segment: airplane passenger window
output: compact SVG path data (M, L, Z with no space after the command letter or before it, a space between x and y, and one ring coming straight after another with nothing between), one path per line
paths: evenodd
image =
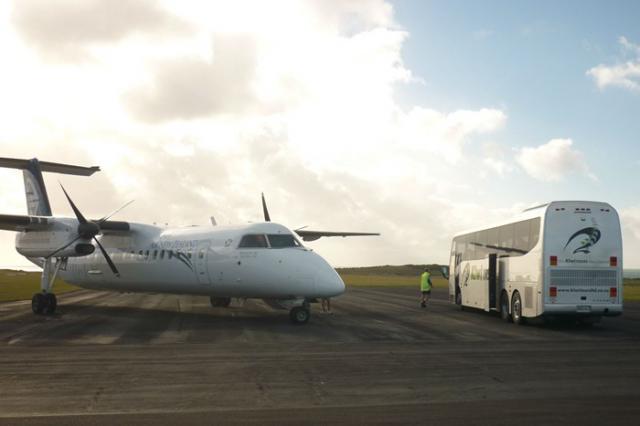
M171 250L169 250L168 253L168 259L172 259L173 255L173 251Z
M297 239L293 235L289 234L269 234L268 237L270 245L273 248L297 247L301 247L301 245Z
M160 253L160 259L164 259L164 255L165 251L163 250L161 250Z
M242 237L238 247L241 248L268 248L267 241L265 235L259 234L250 234Z
M155 250L153 252L153 258L154 260L157 259L158 252L159 251Z
M146 250L145 255L145 259L148 259L149 257L149 250Z

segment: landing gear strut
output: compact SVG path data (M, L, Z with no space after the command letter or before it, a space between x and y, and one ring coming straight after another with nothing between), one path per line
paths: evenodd
M57 299L54 293L51 292L57 274L63 262L62 258L57 260L55 267L52 266L52 259L47 257L43 266L43 270L41 280L41 288L42 292L34 294L32 298L32 311L36 314L40 314L51 315L55 313L57 306Z

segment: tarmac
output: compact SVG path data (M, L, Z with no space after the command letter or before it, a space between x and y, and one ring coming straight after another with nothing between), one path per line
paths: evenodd
M332 301L333 315L322 313L319 305L312 305L312 318L306 326L290 325L287 311L275 311L260 301L233 301L230 308L212 308L205 297L79 291L59 296L59 311L52 317L32 315L29 302L0 303L0 424L22 425L201 424L519 424L640 424L640 304L627 303L622 317L606 318L592 327L569 324L515 326L501 321L498 316L479 311L463 311L447 302L446 290L436 289L427 309L420 309L417 288L349 288L344 295Z

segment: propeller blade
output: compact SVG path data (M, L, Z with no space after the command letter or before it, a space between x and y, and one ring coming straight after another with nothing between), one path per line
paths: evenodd
M80 235L79 235L70 242L54 251L50 254L47 256L44 257L46 258L50 258L54 256L56 254L70 246L77 241L83 237Z
M98 221L98 225L100 225L122 210L129 205L135 201L136 200L130 200L130 201L126 203L122 206L114 211L108 215L104 217Z
M265 222L269 222L271 221L269 213L267 207L264 195L264 193L262 193L262 203L263 211Z
M65 195L73 210L76 217L81 224L84 224L88 222L76 206L67 193L65 189L60 182L59 182L62 189Z
M94 240L97 244L102 253L106 260L113 273L119 278L120 274L118 270L108 254L101 244L97 239L97 238L93 237Z

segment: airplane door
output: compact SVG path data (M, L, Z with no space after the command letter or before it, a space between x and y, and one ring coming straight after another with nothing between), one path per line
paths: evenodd
M207 262L209 252L210 242L208 241L200 241L195 252L195 262L194 262L198 283L204 285L209 285L211 284L209 275L208 271Z

